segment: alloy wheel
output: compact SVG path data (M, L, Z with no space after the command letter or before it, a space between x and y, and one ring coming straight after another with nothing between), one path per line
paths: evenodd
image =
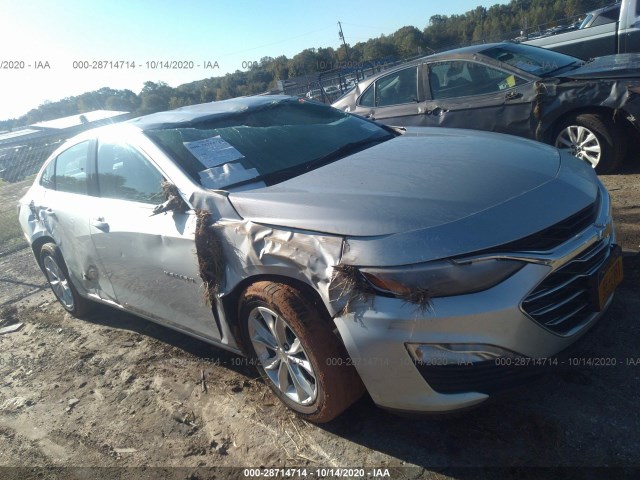
M291 400L303 406L312 404L316 400L318 393L316 374L300 341L287 322L278 314L266 307L256 307L250 312L248 326L250 340L263 369L270 380L279 390Z
M568 149L574 155L579 158L588 162L594 169L601 160L602 148L600 142L595 133L583 126L577 125L570 125L563 129L558 135L556 139L555 146L561 149Z
M43 263L46 275L52 289L59 300L68 310L73 310L74 306L73 294L69 284L69 281L63 271L52 256L48 255L44 259Z

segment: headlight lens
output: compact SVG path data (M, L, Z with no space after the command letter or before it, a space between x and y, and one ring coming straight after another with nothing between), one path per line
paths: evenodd
M446 260L408 266L385 268L360 268L361 272L374 288L397 296L404 297L417 290L424 290L431 297L445 297L473 293L485 290L494 286L508 278L524 266L523 262L513 260L493 259L481 259L462 263Z

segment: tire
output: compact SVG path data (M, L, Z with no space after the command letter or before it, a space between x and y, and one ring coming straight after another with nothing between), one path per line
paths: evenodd
M570 150L576 156L590 163L599 175L615 172L623 162L626 151L626 141L624 136L611 120L598 114L579 114L566 119L559 124L555 131L554 138L554 144L557 148Z
M51 289L59 302L65 310L74 316L79 317L89 312L94 305L92 302L80 296L75 287L70 279L66 264L58 247L53 243L46 243L41 248L39 256L41 265Z
M250 285L239 300L239 327L240 339L247 355L256 366L263 379L281 401L303 418L314 423L328 422L336 417L362 396L364 387L354 367L350 364L345 350L340 340L331 330L329 320L319 313L303 292L289 285L263 281Z

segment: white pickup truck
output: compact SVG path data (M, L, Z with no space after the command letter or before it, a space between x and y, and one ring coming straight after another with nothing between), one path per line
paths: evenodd
M591 19L587 16L587 22L582 24L580 29L525 41L525 43L550 49L579 58L585 59L620 53L640 52L640 0L623 0L609 7L598 10L587 15L597 16L598 18Z

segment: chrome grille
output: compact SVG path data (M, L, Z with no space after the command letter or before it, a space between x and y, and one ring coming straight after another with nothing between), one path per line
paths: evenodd
M591 294L590 276L597 271L600 266L604 264L610 253L609 238L596 243L577 256L565 265L545 278L523 302L522 308L528 315L539 323L558 334L567 334L587 320L596 310Z

